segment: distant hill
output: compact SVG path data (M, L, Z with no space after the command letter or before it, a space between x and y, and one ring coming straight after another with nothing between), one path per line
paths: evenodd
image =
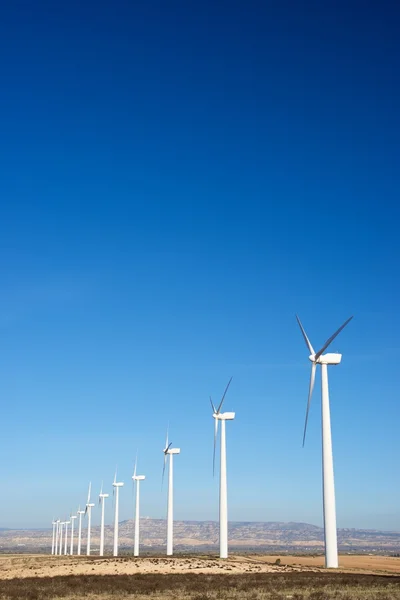
M324 543L323 529L306 523L286 522L230 522L229 527L229 543L232 551L285 552L308 553L322 552ZM392 553L400 553L400 532L389 532L374 530L352 529L338 529L339 550L343 552ZM217 551L219 531L217 521L174 521L174 537L175 549L183 551ZM48 551L51 545L51 529L22 530L0 529L0 552L20 551L21 552ZM144 551L162 551L166 545L166 521L159 519L141 518L141 545ZM121 550L130 550L133 545L133 520L121 521L119 530ZM109 525L105 529L105 547L112 548L113 527ZM98 549L99 539L99 527L94 527L92 531L92 543L94 550ZM83 544L86 539L86 529L83 533Z

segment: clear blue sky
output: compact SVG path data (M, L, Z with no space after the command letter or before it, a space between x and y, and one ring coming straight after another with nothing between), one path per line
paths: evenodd
M352 313L356 316L331 347L344 353L342 365L329 371L339 526L400 529L399 438L399 192L400 116L398 8L394 2L166 2L15 2L3 6L0 30L2 64L0 104L0 241L1 245L0 348L2 527L47 526L53 515L62 517L84 502L90 478L97 495L103 478L110 491L116 462L126 486L121 494L122 519L133 516L130 476L137 447L140 471L148 476L142 488L142 515L165 517L166 490L160 491L163 446L168 419L172 442L183 449L175 469L176 519L217 519L218 481L212 478L213 421L207 396L218 398L232 374L233 380L225 406L238 416L227 428L230 519L322 522L320 414L320 385L318 377L305 450L301 446L310 364L295 318L298 312L316 348Z

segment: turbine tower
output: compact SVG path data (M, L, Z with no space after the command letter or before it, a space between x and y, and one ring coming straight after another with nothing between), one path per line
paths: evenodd
M167 429L166 444L163 450L164 456L163 474L162 479L164 479L165 468L168 456L169 456L169 465L168 488L167 517L167 556L173 556L173 456L180 453L180 448L172 448L172 443L169 443L168 438L168 427Z
M72 515L70 516L71 526L71 531L70 550L70 555L72 556L74 553L74 522L77 517L76 515Z
M53 517L52 524L52 543L51 554L54 555L55 543L55 542L56 522Z
M114 534L113 555L118 557L118 529L119 525L118 523L119 513L119 488L125 484L122 482L116 482L117 473L116 469L113 484L113 490L115 506L114 527Z
M90 481L88 492L88 497L86 505L85 514L87 514L88 518L87 535L87 555L89 556L91 552L91 509L95 506L94 503L90 503L91 486L91 482Z
M220 413L224 400L232 379L232 376L226 387L218 408L215 407L210 396L210 400L213 412L214 424L214 441L213 464L213 474L215 471L215 458L218 429L218 424L221 420L220 451L220 482L219 505L219 524L220 558L224 559L228 557L228 520L227 497L227 481L226 458L226 430L225 425L227 420L232 420L236 417L234 412Z
M62 555L63 541L63 527L65 523L66 522L60 522L60 529L59 546L59 555Z
M60 529L60 519L57 519L56 522L56 530L55 545L54 554L57 555L58 553L58 548Z
M77 512L79 520L78 525L78 540L77 551L77 555L81 555L81 547L82 529L82 517L85 513L85 511L81 510L80 509L80 505Z
M68 554L67 550L68 538L68 526L70 523L70 521L66 521L65 524L65 534L64 551L64 555L66 555Z
M99 555L102 556L104 555L104 531L105 509L105 499L109 497L109 494L107 494L103 493L103 484L102 482L101 489L99 496L99 504L101 504L101 515L100 538L100 548Z
M140 481L145 480L145 475L136 475L137 465L137 455L136 458L134 468L134 472L132 478L134 486L136 481L136 490L135 513L135 518L134 541L134 556L139 556L139 539L140 517Z
M330 414L328 379L328 365L338 365L341 361L342 355L338 353L331 353L323 354L327 348L353 317L349 318L325 343L316 354L297 315L297 320L307 347L310 353L309 358L312 364L303 438L303 448L305 441L309 411L315 380L317 364L321 365L322 399L322 451L323 473L323 503L325 548L325 568L338 568L338 560L336 516L333 461Z

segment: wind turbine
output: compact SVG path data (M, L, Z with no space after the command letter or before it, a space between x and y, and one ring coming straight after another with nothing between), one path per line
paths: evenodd
M167 516L167 555L172 556L173 554L173 456L180 453L180 448L172 448L172 443L169 443L168 438L168 427L167 429L166 444L163 450L164 456L163 474L161 479L164 479L164 475L168 455L169 457L169 466L168 489Z
M70 516L71 526L71 531L70 550L70 555L72 556L74 553L74 522L77 517L76 515L72 515Z
M68 526L70 523L70 521L66 521L65 524L65 538L64 551L64 555L66 555L68 554L67 550L68 538Z
M99 555L102 556L104 555L104 528L105 506L105 499L109 497L109 494L107 494L103 493L103 484L102 482L101 489L99 496L99 504L101 504L101 516L100 539L100 548Z
M325 568L338 568L338 560L336 515L333 462L328 381L328 365L338 365L341 361L342 355L338 353L331 353L323 354L327 348L353 317L348 318L344 323L325 343L319 351L315 352L297 315L297 320L307 347L310 353L309 359L312 363L303 439L303 448L305 441L309 411L314 386L317 363L321 366L322 397L322 450L323 472L323 503L325 547Z
M221 420L220 453L220 477L219 512L219 523L220 529L219 533L220 549L220 558L228 558L228 522L227 499L227 482L226 459L226 430L225 425L227 420L232 420L236 417L234 412L230 412L220 413L224 400L233 377L231 377L226 387L218 408L215 407L210 396L210 400L213 412L214 424L214 441L213 464L213 474L215 471L215 458L218 429L218 424Z
M57 519L56 522L56 530L55 545L54 554L57 555L58 553L58 548L60 529L60 519Z
M125 484L122 482L116 482L117 473L116 469L113 484L113 489L115 506L114 529L114 536L113 555L118 556L118 522L119 500L119 488Z
M65 523L66 522L60 522L60 530L59 547L59 555L62 555L63 539L63 527Z
M52 556L54 554L55 544L55 538L56 526L56 522L53 517L52 524L52 545L51 552Z
M89 557L91 550L91 509L95 506L94 503L90 503L91 486L91 482L89 483L88 496L85 512L88 516L87 537L87 554Z
M136 457L133 476L132 475L133 485L136 481L136 491L135 514L135 519L134 542L134 556L139 556L139 539L140 517L140 481L145 480L145 475L136 475L137 465L137 455Z
M82 528L82 517L85 513L85 511L81 510L79 505L77 513L79 518L78 527L78 540L77 551L77 555L81 555L81 548Z

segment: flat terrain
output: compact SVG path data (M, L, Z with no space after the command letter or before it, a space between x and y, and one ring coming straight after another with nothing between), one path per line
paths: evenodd
M324 571L324 558L308 556L268 556L256 555L232 555L226 562L210 556L188 557L184 556L166 557L142 557L138 558L128 557L104 557L31 555L0 555L0 580L16 578L34 577L51 577L73 575L116 575L190 573L221 574L265 573L303 571ZM340 557L340 571L376 574L391 574L400 576L400 557L344 555ZM279 558L280 565L275 564Z
M337 571L328 571L323 568L323 557L284 557L255 555L233 556L224 562L210 556L188 557L184 556L135 558L129 557L109 558L89 557L55 557L43 555L1 555L0 560L0 600L48 600L54 598L69 600L115 600L121 598L129 600L170 600L174 599L187 600L334 600L400 600L400 558L372 556L341 556L341 568ZM280 557L281 565L275 564Z

